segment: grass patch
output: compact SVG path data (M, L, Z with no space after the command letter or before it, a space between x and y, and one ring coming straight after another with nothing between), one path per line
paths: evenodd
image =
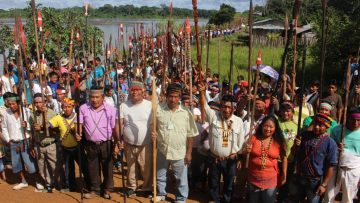
M228 79L230 70L231 46L231 42L235 42L240 34L237 33L232 36L228 37L215 38L210 41L209 58L209 68L211 71L211 73L218 73L218 45L220 40L220 58L219 62L220 66L220 72L219 72L221 80ZM234 64L233 69L233 75L231 76L232 82L235 82L238 75L242 75L247 79L248 63L248 46L244 45L234 45L234 55L233 59ZM255 65L256 60L258 51L262 51L262 60L263 64L269 65L274 67L275 69L279 69L281 62L281 56L283 52L283 48L264 47L258 46L254 46L252 53L252 65ZM206 66L206 41L204 38L203 45L202 64L204 70ZM197 63L196 58L196 45L193 45L191 54L194 62Z
M209 58L209 68L211 71L211 73L218 73L218 44L220 40L220 72L219 72L221 80L227 79L228 81L230 69L231 47L231 42L235 42L245 34L243 33L236 33L229 37L223 37L211 39L210 43ZM265 65L269 65L278 71L279 71L281 64L281 58L284 51L284 47L255 46L254 45L252 52L252 58L251 62L252 66L256 65L256 59L259 50L262 54L262 63ZM234 46L234 60L233 73L231 77L232 85L236 80L237 75L243 75L247 80L248 68L248 45L241 45L239 46ZM312 80L320 78L320 68L316 66L313 58L310 54L310 46L307 53L306 72L306 76L305 83L307 84L311 82ZM205 38L203 42L202 64L203 70L206 66L206 41ZM193 62L197 63L196 58L196 45L194 44L191 51ZM301 77L301 63L298 63L297 70L297 81L300 81ZM287 74L290 74L292 67L287 66ZM331 75L329 70L325 75ZM299 86L300 84L297 82Z

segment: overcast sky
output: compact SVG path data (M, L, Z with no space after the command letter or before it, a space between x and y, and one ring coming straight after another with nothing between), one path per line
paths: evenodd
M110 4L116 6L121 5L132 4L135 6L159 6L162 4L170 5L170 0L87 0L93 7L97 7L102 6L105 4ZM228 4L236 8L237 11L241 11L248 10L249 4L249 0L198 0L198 9L214 9L218 10L220 5L224 3ZM85 0L36 0L36 3L48 7L62 8L67 7L80 6L84 5ZM19 8L25 8L30 0L0 0L0 9ZM173 0L173 7L192 8L192 0ZM254 4L258 4L263 5L266 0L253 0Z

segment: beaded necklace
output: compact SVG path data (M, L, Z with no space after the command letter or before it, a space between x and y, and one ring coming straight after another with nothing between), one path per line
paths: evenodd
M260 140L261 152L261 169L265 169L266 159L267 159L271 144L273 140L273 138L271 137L268 143L267 150L264 145L263 140Z
M231 120L228 122L230 123L226 122L225 121L223 117L221 119L222 123L221 121L222 135L222 147L228 147L228 144L229 136L232 132L232 125L233 121ZM226 123L227 127L225 130L225 124L223 123Z

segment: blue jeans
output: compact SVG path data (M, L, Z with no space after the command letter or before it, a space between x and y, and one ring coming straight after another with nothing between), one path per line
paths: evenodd
M311 178L299 176L295 176L290 182L289 185L289 197L290 203L296 203L303 202L304 199L307 198L307 202L312 203L318 203L320 199L320 196L316 194L316 192L321 183L321 178Z
M62 154L65 167L66 186L72 191L74 191L76 188L75 175L75 166L74 162L77 161L78 163L78 152L79 148L77 147L71 149L63 147L62 148Z
M26 167L29 174L32 174L36 172L35 166L33 158L29 155L29 151L28 147L29 145L28 138L27 140L14 143L15 142L11 142L10 145L11 156L12 164L12 169L13 173L18 173L23 170L22 160Z
M4 167L3 160L4 159L0 158L0 172L3 172L4 171Z
M277 190L276 188L264 189L259 188L249 183L249 203L274 203L276 199L276 194Z
M223 192L224 202L229 203L231 202L232 192L232 188L234 179L236 172L236 160L231 159L215 162L213 157L209 157L209 180L208 184L209 186L210 195L213 201L217 203L221 202L219 194L220 178L222 174L224 182L223 187Z
M161 152L157 152L157 164L156 168L157 180L158 196L166 196L167 194L165 187L166 189L167 174L169 166L170 164L173 171L174 171L174 175L176 180L175 201L184 202L185 202L188 196L188 191L189 191L188 187L187 170L187 165L185 165L184 160L185 159L177 160L167 160L165 156Z
M191 180L190 178L193 187L201 185L205 183L206 183L207 176L208 162L208 157L198 152L197 148L193 148L192 155L192 161L190 166L191 170Z

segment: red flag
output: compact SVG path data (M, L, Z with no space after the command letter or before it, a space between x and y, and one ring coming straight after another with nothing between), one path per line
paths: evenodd
M158 37L157 40L157 46L159 50L161 47L161 37Z
M172 16L173 6L172 2L171 0L170 7L170 18Z
M188 36L189 34L190 36L191 29L189 19L187 16L185 26L185 30Z
M49 31L47 29L45 32L45 37L48 38L49 36Z
M22 45L22 46L25 51L26 43L26 37L23 29L23 25L21 19L21 17L19 17L19 22L20 30Z
M262 63L262 54L260 50L258 53L258 55L256 60L256 64L258 65L261 65Z
M182 37L183 35L183 29L181 25L179 28L179 36Z
M38 11L38 25L40 32L42 31L42 27L43 23L42 16L40 8Z
M78 69L76 72L74 83L75 91L79 89L80 85L79 78Z

